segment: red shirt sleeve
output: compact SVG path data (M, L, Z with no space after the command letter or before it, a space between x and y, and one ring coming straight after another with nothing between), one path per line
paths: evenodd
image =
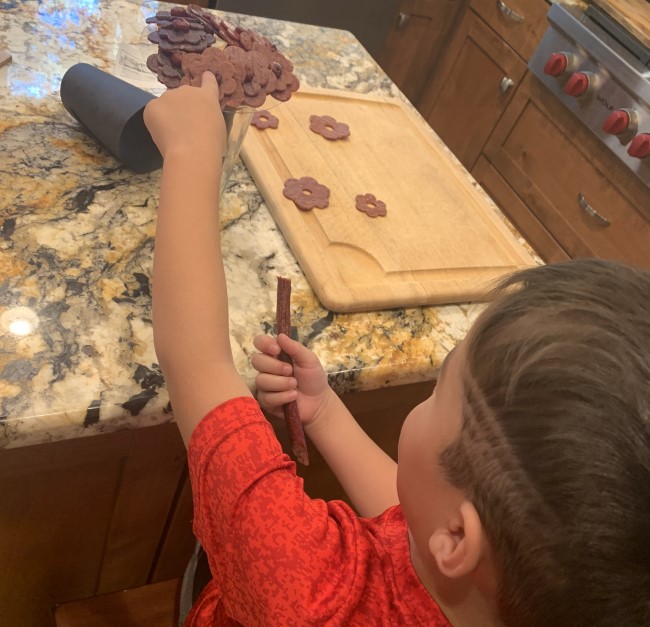
M450 625L417 578L410 563L406 526L399 508L393 508L384 516L371 520L359 518L348 505L340 501L326 502L308 497L304 492L302 479L296 476L294 463L282 451L271 426L263 415L256 400L248 396L229 400L216 408L203 419L192 435L188 455L194 502L194 532L206 551L224 612L232 619L244 625L426 625L445 626Z

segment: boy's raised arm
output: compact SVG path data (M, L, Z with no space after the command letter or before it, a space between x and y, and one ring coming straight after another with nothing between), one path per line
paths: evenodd
M169 91L147 105L144 115L145 122L164 159L156 235L153 276L153 322L156 353L168 388L176 422L187 445L194 429L204 415L217 405L233 397L251 394L235 368L230 345L227 295L220 241L219 198L222 156L226 141L225 124L220 110L218 87L214 74L204 73L202 88L184 87Z

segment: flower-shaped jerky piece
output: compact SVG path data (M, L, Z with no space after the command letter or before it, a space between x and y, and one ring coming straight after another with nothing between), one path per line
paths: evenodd
M170 88L175 88L180 85L183 74L181 70L175 66L171 56L162 52L150 55L147 59L147 66L157 77L159 82Z
M303 177L300 179L289 179L285 181L283 192L284 196L293 201L300 210L307 211L313 209L314 207L325 208L329 205L329 200L330 190L326 186L319 183L312 177Z
M331 141L347 138L350 134L350 130L348 125L338 121L333 117L326 115L323 116L313 115L310 118L310 129L316 133Z
M386 204L382 201L377 199L373 194L368 193L355 196L356 207L360 211L366 213L369 217L386 216L387 214Z
M171 53L176 52L201 52L213 44L216 40L213 29L206 27L202 20L191 15L183 7L175 7L170 11L159 11L155 16L147 18L146 22L150 24L156 24L157 30L149 33L148 38L152 43L158 44L160 51Z
M200 86L202 82L202 76L205 71L209 71L215 75L219 86L220 102L222 109L227 105L231 97L241 88L235 79L235 68L228 60L222 50L215 48L209 48L200 54L184 53L181 59L181 67L184 75L179 84L183 85Z
M254 49L249 51L234 45L230 45L225 48L224 53L237 69L236 78L240 79L244 92L244 104L253 107L258 107L263 104L268 94L275 96L278 89L287 91L286 79L279 80L271 67L273 56L277 54L269 48L256 43ZM299 84L296 78L291 75L295 80L294 92Z
M275 51L277 48L269 39L252 30L246 29L239 26L235 26L225 20L219 18L211 14L210 19L217 35L229 45L238 46L247 51L251 51L256 44L264 45Z
M256 41L253 45L252 51L257 54L263 67L267 68L275 77L275 84L271 87L267 87L267 93L270 93L276 100L283 101L289 100L291 94L299 89L300 84L298 79L293 73L294 66L289 59L276 50L275 46L266 44L261 41Z
M268 111L264 110L259 110L254 113L251 121L251 125L256 127L261 130L269 128L273 128L274 129L278 128L279 123L279 119Z
M148 40L158 45L158 55L152 55L147 62L149 69L156 74L159 81L171 88L186 84L200 85L202 72L206 70L213 71L219 83L222 109L226 107L237 108L243 105L254 108L262 106L269 95L280 101L287 101L300 84L293 72L293 64L281 54L270 40L254 31L235 26L195 4L174 7L168 11L158 11L155 16L146 18L146 23L157 25L157 30L149 33ZM227 43L223 51L236 70L233 75L228 67L224 72L222 59L212 55L212 47L217 36ZM196 57L206 53L206 59L199 62ZM182 61L185 56L190 56L191 63Z

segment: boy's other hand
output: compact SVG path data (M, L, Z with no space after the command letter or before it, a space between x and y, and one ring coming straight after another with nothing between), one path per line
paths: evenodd
M165 160L173 152L186 153L195 153L202 158L210 158L221 159L226 143L226 133L225 124L219 101L219 89L215 76L210 72L203 72L201 87L182 86L168 91L146 105L144 112L144 121L152 137Z
M279 335L277 339L271 336L262 334L254 337L254 346L261 352L253 354L251 363L257 371L256 384L258 391L258 401L264 410L280 418L283 414L282 406L292 401L297 401L302 422L305 426L313 423L322 415L328 403L332 391L328 384L327 376L317 356L305 346L283 334ZM294 367L278 359L282 350L292 358Z

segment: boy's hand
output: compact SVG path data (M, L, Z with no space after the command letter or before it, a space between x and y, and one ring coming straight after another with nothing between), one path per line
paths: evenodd
M263 409L274 416L283 417L282 405L292 401L297 401L302 422L306 426L315 422L323 413L333 393L327 382L327 376L317 356L309 349L281 333L276 339L268 335L257 335L254 340L254 346L261 352L253 355L251 361L252 365L259 373L256 377L256 384L258 391L258 400ZM278 359L282 349L293 359L294 367Z
M219 102L219 89L215 76L210 72L203 72L201 88L183 86L167 91L157 99L149 101L144 110L144 121L152 137L165 160L174 151L197 153L202 157L212 157L220 159L226 144L226 129Z

